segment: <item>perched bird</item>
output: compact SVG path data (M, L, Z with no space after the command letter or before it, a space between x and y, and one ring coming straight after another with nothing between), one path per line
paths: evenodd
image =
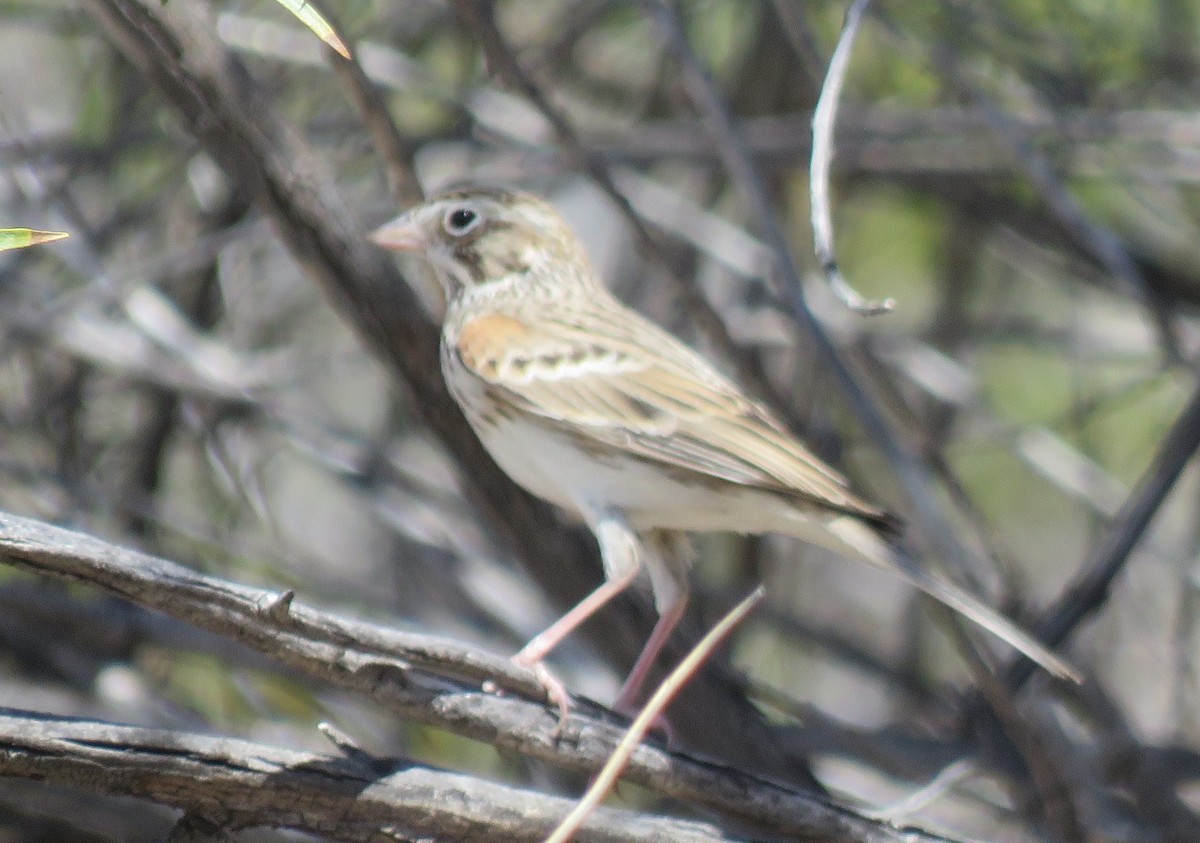
M898 521L854 494L843 477L795 440L773 416L680 340L619 302L605 287L571 228L550 204L526 192L481 188L448 192L396 218L370 234L375 244L424 257L444 289L447 305L439 352L446 384L488 451L509 476L528 491L580 516L597 537L607 581L513 657L538 673L551 699L566 712L567 691L542 664L545 657L565 636L646 570L661 618L616 702L628 710L657 654L685 609L688 591L686 564L661 531L723 531L785 534L893 572L1013 646L1057 676L1079 679L1071 667L1032 637L958 587L908 564L894 544Z

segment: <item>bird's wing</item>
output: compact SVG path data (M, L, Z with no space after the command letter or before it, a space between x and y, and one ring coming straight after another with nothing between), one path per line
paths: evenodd
M533 415L554 426L587 437L586 444L594 448L623 451L680 470L800 498L819 506L883 523L887 514L854 496L844 478L791 437L764 408L750 400L700 356L671 335L629 311L591 310L534 320L511 314L485 314L466 321L452 346L464 367L481 381L494 400Z

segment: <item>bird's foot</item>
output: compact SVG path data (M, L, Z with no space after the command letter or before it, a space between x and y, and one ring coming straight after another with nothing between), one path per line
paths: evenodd
M548 669L539 655L528 653L528 647L512 656L513 663L532 671L545 692L549 702L557 707L559 714L559 719L556 731L561 730L569 714L570 706L570 697L565 685Z

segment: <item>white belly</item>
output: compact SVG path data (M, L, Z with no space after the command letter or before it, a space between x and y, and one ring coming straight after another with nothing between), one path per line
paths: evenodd
M534 494L565 508L578 512L586 508L617 508L631 515L637 511L659 508L664 500L681 501L702 496L701 492L671 481L660 472L633 460L617 457L603 457L582 448L569 437L540 425L502 419L494 426L475 425L477 432L493 457L513 479Z
M635 459L601 456L582 448L562 434L539 425L502 419L494 426L475 425L479 437L502 469L516 482L535 495L580 515L601 510L620 510L638 531L658 528L700 532L721 531L752 533L780 531L781 525L795 517L791 507L773 495L731 484L715 486L707 482L686 482L676 473Z

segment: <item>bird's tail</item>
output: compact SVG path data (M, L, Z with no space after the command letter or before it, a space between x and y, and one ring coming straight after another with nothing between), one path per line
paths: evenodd
M898 550L890 545L867 525L851 516L838 516L824 525L836 540L821 542L836 552L847 553L871 564L897 574L909 583L1007 643L1055 676L1080 683L1084 680L1078 670L1029 634L964 590L951 583L917 567Z

